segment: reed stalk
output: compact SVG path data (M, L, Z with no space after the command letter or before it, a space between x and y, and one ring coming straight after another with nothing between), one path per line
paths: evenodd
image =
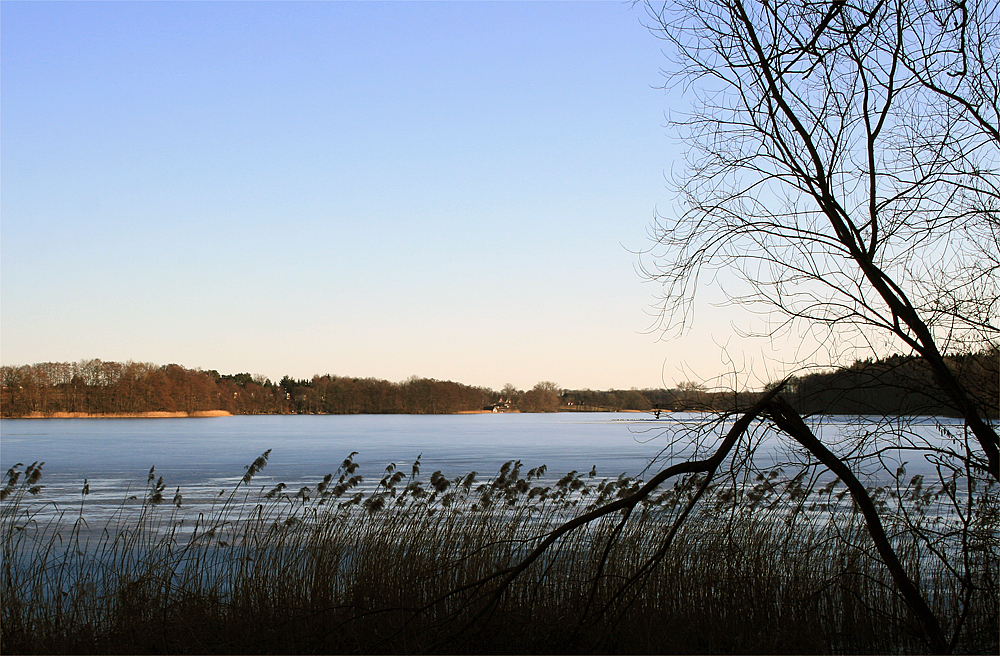
M42 463L10 468L2 506L2 652L16 653L919 653L924 645L866 534L862 516L832 490L802 488L801 479L768 478L745 487L712 486L654 567L645 567L700 481L696 475L679 479L636 509L626 521L612 514L559 539L497 598L485 578L518 563L550 530L575 515L633 492L641 482L625 477L605 479L573 473L548 479L542 467L523 474L520 462L509 462L493 478L479 482L473 474L448 480L438 472L421 480L418 460L409 476L389 467L377 485L366 488L351 455L337 471L311 487L253 489L253 478L267 463L264 453L220 502L194 520L181 512L180 489L169 503L166 483L151 470L143 495L94 527L89 524L84 492L79 507L60 509L39 500ZM962 625L958 652L997 652L998 572L996 515L979 517L984 538L973 550L941 539L939 549L957 548L952 556L932 557L912 530L913 514L896 512L912 500L898 496L883 509L887 528L907 568L939 616ZM961 596L958 576L978 576L974 594ZM949 518L934 518L925 505L922 515L946 536Z

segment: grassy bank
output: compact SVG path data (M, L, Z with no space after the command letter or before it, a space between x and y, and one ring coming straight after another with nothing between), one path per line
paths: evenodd
M800 480L774 475L742 490L716 488L682 527L668 550L661 552L664 537L698 480L678 480L627 520L617 515L569 534L505 588L494 574L517 563L553 524L636 489L636 480L606 479L571 473L557 480L547 478L543 467L525 472L519 463L508 463L493 479L420 477L418 460L408 473L389 466L375 487L365 487L353 459L312 487L255 489L252 478L266 463L266 453L248 468L242 481L196 520L181 520L167 484L151 472L141 505L93 525L87 521L85 489L79 507L61 509L55 519L37 496L42 467L11 468L2 508L2 652L14 653L922 653L926 647L867 540L860 517L828 490L804 490ZM979 579L976 595L963 598L946 560L932 558L901 524L893 537L939 617L962 626L956 651L997 653L997 551L995 539L965 553Z

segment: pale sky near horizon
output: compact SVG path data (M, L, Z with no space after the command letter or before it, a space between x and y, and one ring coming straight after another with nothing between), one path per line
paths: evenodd
M678 91L663 91L664 44L643 26L643 8L620 2L516 3L1 2L0 6L0 359L6 365L99 358L303 378L325 373L401 380L414 375L498 388L509 382L524 390L545 379L567 388L659 387L712 378L732 369L754 373L752 387L782 373L772 359L795 358L764 341L738 338L732 328L749 320L735 310L700 306L692 333L664 341L652 327L657 289L634 270L655 210L669 215L672 199L665 178L684 153L666 125L665 113L689 107Z

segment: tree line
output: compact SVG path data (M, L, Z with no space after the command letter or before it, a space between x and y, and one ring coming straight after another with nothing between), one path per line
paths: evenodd
M666 412L689 411L727 411L754 400L756 392L715 391L700 383L685 381L671 389L569 390L544 380L525 392L509 384L500 390L414 376L400 383L379 379L323 375L301 380L286 376L276 383L263 376L246 373L221 374L214 370L189 369L179 365L85 360L74 363L46 363L0 367L0 416L15 417L61 413L111 414L223 411L235 414L443 414L493 410L531 412L577 411L590 412L615 411ZM896 355L883 359L858 361L849 367L806 373L789 379L784 390L789 401L803 414L953 415L924 358ZM949 356L946 361L981 407L990 408L995 417L1000 396L1000 354L996 348L973 353Z
M224 411L233 414L368 414L391 413L430 414L480 410L495 400L496 394L490 390L452 382L414 377L400 383L370 378L354 378L326 375L300 380L285 375L277 384L263 376L246 373L222 374L214 370L189 369L176 364L158 365L147 363L84 360L77 363L42 363L30 365L0 367L0 416L13 417L62 413L113 414L138 414L152 412L187 412Z

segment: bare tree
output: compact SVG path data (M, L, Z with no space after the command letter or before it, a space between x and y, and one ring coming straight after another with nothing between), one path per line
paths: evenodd
M560 402L560 389L557 384L550 381L541 381L522 396L520 404L522 410L530 412L553 412L557 410Z
M679 215L662 216L655 225L650 276L664 285L661 309L666 330L685 327L700 278L721 269L738 274L742 285L727 291L731 301L765 314L770 332L785 329L823 331L825 341L850 348L913 350L928 362L939 388L976 438L983 466L996 480L1000 463L996 430L987 421L987 411L972 400L944 360L948 351L996 346L1000 337L997 228L1000 206L998 81L1000 10L994 2L836 2L830 3L713 1L682 2L649 8L657 33L675 47L674 82L698 87L695 110L674 122L689 145L688 167L674 182L683 202Z
M845 483L877 553L927 648L940 654L956 649L975 594L995 596L994 565L975 557L985 540L996 553L996 514L976 514L1000 479L997 431L980 396L970 394L949 364L948 355L996 348L1000 340L1000 245L1000 7L990 0L934 0L924 3L884 0L805 2L798 0L679 0L646 5L652 29L672 47L670 79L697 99L693 111L671 121L689 147L687 165L674 182L682 203L676 213L659 216L653 230L654 245L645 255L647 275L662 284L662 328L668 332L687 328L700 281L723 270L736 275L737 284L725 290L731 302L762 314L765 334L796 330L824 339L833 353L910 351L928 364L937 392L964 422L963 433L943 445L922 437L892 417L867 422L854 436L831 443L782 396L786 383L773 384L743 411L706 420L693 457L665 468L627 497L595 509L553 530L520 564L477 581L464 589L488 589L494 599L558 538L611 513L623 513L619 526L632 519L632 511L672 476L699 471L700 485L669 530L649 534L663 545L619 585L635 586L670 548L673 537L713 481L725 477L738 495L753 468L753 455L763 432L785 437L802 476L815 482L819 472L829 472ZM890 476L901 481L906 466L886 456L912 452L934 467L955 518L948 532L931 527L896 503L889 516L882 499L861 480L869 466L897 469ZM919 579L899 555L899 540L885 528L889 519L913 536L922 558L936 559L956 582L956 612L944 618L929 604ZM897 482L894 499L915 493Z
M764 314L768 333L779 329L818 332L832 349L916 352L927 364L940 394L964 421L966 432L952 449L913 439L897 422L883 421L859 438L855 453L880 453L887 447L913 447L936 465L940 479L965 480L970 497L953 507L959 516L971 508L977 478L1000 479L997 433L986 406L966 389L945 357L950 353L996 348L1000 334L998 215L1000 208L1000 8L995 2L936 0L925 3L885 2L684 1L647 6L655 31L674 47L673 81L697 90L694 111L673 122L689 146L688 167L674 180L683 204L677 214L658 218L650 276L664 285L662 312L665 329L685 327L700 278L721 269L737 274L742 284L727 292L731 301ZM806 426L796 411L779 396L761 412L778 430L796 440L813 458L847 482L855 502L864 508L870 536L934 652L953 650L961 630L963 614L946 631L900 566L865 487L859 484L851 467L861 468L861 457L835 456ZM946 560L938 536L906 519L928 553ZM969 568L947 564L964 583L975 578ZM975 585L968 583L961 594L970 599Z

